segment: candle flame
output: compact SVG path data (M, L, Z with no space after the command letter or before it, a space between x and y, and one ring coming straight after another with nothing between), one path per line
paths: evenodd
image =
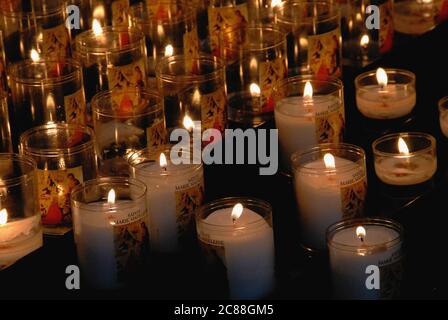
M32 49L30 55L31 58L33 62L35 62L39 61L40 57L39 53L36 51L38 50Z
M378 84L384 87L385 86L387 86L388 82L388 77L386 71L382 68L378 68L376 72L376 76Z
M398 149L401 154L408 155L409 153L409 149L405 141L400 137L398 141Z
M312 99L313 95L313 89L311 83L308 81L307 81L304 88L304 98L308 100Z
M366 34L361 37L360 42L361 47L366 48L368 45L370 41L369 36Z
M356 233L357 237L361 239L365 237L366 235L366 231L364 227L360 226L359 225L356 229Z
M7 223L8 217L8 213L6 209L2 209L1 211L0 209L0 225L5 225Z
M166 45L164 53L165 58L166 57L171 57L174 53L174 48L171 44L167 44L169 45Z
M98 5L100 6L95 7L92 14L95 19L94 22L97 19L104 19L105 15L105 11L103 5Z
M334 169L335 167L335 159L333 155L329 153L326 153L323 158L324 159L325 167L328 169Z
M239 219L243 212L243 205L241 203L237 203L233 208L232 210L231 217L234 223L235 223L235 221Z
M249 88L250 92L251 95L256 97L260 95L261 94L261 90L257 83L251 83Z
M116 198L116 193L114 189L113 188L108 192L108 195L107 200L108 204L112 205L115 204Z
M251 70L256 70L258 66L258 62L256 58L251 58L249 67L250 67Z
M183 126L189 131L190 131L195 128L195 126L193 120L187 115L185 115L183 121Z
M96 19L93 19L92 28L94 35L97 36L101 35L103 32L100 22Z
M161 153L159 159L159 164L161 168L166 168L167 166L167 161L166 157L164 153Z

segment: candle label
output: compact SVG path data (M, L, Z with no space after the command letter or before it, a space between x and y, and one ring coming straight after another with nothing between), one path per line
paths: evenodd
M222 7L214 7L210 6L208 9L208 19L209 25L210 43L211 51L215 56L220 56L219 39L220 34L223 30L228 29L238 29L242 27L247 24L248 20L248 13L247 2L242 4L237 5Z
M340 28L337 28L332 31L322 34L309 36L308 41L308 64L313 74L317 75L319 77L325 78L328 76L335 76L337 77L341 75L341 47L340 43L341 35Z
M201 107L201 111L202 131L213 128L218 130L223 133L226 127L227 119L227 100L224 87L220 85L220 88L214 92L209 94L202 95L200 101Z
M157 147L163 145L167 142L167 135L165 123L164 119L158 119L154 121L154 123L148 128L147 129L147 147Z
M261 88L262 108L262 112L271 112L274 110L273 91L274 86L285 78L287 74L286 60L280 57L273 60L262 62L259 65L260 78Z
M437 23L440 23L446 20L448 20L448 0L444 0L440 2L439 12L437 20Z
M392 1L388 0L380 6L381 27L379 31L379 41L380 53L385 53L392 49L393 43L394 29L392 13Z
M202 174L197 174L189 179L186 183L175 186L176 218L178 233L178 237L181 238L194 229L193 224L194 211L203 204L204 193L203 176Z
M84 90L80 89L74 93L69 95L64 96L64 101L66 121L67 123L85 125L87 120L86 113L86 105L84 93Z
M340 181L341 189L341 206L343 214L343 218L352 218L362 213L367 192L367 181L366 177L365 172L361 166L349 179Z
M403 276L403 261L402 257L401 250L397 250L399 251L394 252L388 260L379 261L378 266L380 270L380 299L391 299L398 298L400 294L400 287Z
M344 130L345 126L345 121L344 108L342 103L338 100L337 101L330 99L328 104L324 103L320 104L316 107L315 118L316 140L320 143L338 143L343 141Z
M143 208L134 208L134 210L125 211L116 213L108 217L109 222L113 225L113 235L115 251L117 278L117 282L123 282L129 279L133 273L143 266L148 257L150 244L149 237L147 211Z
M186 58L186 69L188 70L192 70L192 63L193 59L197 59L199 56L199 42L198 31L196 26L193 26L190 30L184 33L183 38L184 55Z
M49 58L55 58L68 57L70 54L70 40L68 32L66 26L62 24L55 27L46 29L42 29L42 56Z
M130 1L128 0L114 0L111 5L112 19L112 25L115 26L128 26L128 13L130 5Z
M200 230L198 236L203 253L206 260L207 265L212 266L216 268L221 269L223 274L226 274L226 261L225 246L224 241L211 238L209 234L203 232L203 230Z
M37 169L38 194L40 211L42 218L42 222L44 226L44 232L47 234L63 234L71 229L72 218L71 214L70 193L76 186L83 182L83 175L82 166L62 170L45 170Z

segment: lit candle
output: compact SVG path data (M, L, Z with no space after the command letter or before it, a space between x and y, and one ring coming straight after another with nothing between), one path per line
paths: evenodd
M304 84L303 95L299 96L295 94L291 96L281 98L276 102L275 113L275 120L278 131L280 147L282 154L283 168L290 168L290 158L293 153L297 151L302 151L311 146L320 143L330 142L337 143L342 141L343 132L345 124L344 119L344 108L342 94L342 83L336 79L326 81L313 79L310 80L306 77L295 77L287 79L283 87L281 86L278 90L281 97L284 95L283 91L290 91L288 86L297 90L298 86ZM326 86L331 89L327 92L320 94L320 86ZM312 83L319 87L317 94L314 90Z
M358 109L364 116L374 119L396 119L408 115L412 110L416 104L415 75L409 71L394 69L388 69L378 68L375 73L369 72L361 74L355 79L356 91L356 101Z
M402 272L402 227L397 223L391 220L375 218L376 219L359 219L347 220L333 225L328 229L327 236L334 294L335 298L344 299L382 299L395 298L399 295ZM379 268L378 283L379 287L373 287L375 280L367 280L372 271L366 272L369 266L375 266Z
M430 135L422 133L402 133L400 134L392 134L381 137L373 142L375 172L379 179L383 182L390 185L414 185L425 182L432 178L435 173L437 168L436 147L435 139Z
M324 250L326 246L325 233L328 226L343 219L353 217L362 213L367 189L367 182L364 151L358 147L346 144L338 145L320 145L302 153L297 152L292 157L294 172L294 180L296 196L299 212L302 234L302 242L304 246L312 250Z
M204 248L208 248L205 252L215 252L221 261L219 261L225 268L231 299L254 299L266 297L272 290L274 286L274 242L272 226L270 225L271 211L269 204L253 200L248 200L240 198L229 198L213 202L199 209L197 216L197 228L198 236Z
M165 153L147 149L133 153L129 159L132 176L144 182L148 188L147 199L149 215L151 223L150 228L152 251L166 253L176 253L183 249L186 237L194 231L193 224L193 211L202 204L204 192L203 171L202 164L176 164L172 158L165 156L170 154L170 150L166 148Z
M125 284L133 276L129 273L135 271L135 267L141 267L149 253L149 242L148 217L146 209L146 188L143 183L131 179L119 178L101 178L97 180L90 180L76 188L72 194L72 208L74 216L74 231L78 257L83 274L90 284L96 288L107 289L117 288Z

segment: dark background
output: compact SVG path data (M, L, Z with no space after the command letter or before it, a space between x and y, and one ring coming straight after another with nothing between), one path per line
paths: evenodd
M402 223L405 230L405 273L401 299L448 299L448 275L446 271L448 250L448 211L446 207L448 198L448 185L445 173L446 167L448 139L443 136L439 128L437 103L440 98L448 94L448 22L425 35L415 39L397 38L394 50L375 63L363 69L344 68L344 73L346 120L347 124L346 141L363 147L367 154L369 184L366 215L375 216L388 216ZM135 284L124 290L109 292L93 291L82 281L80 290L66 290L65 285L65 268L69 265L78 263L72 234L63 237L57 238L45 237L43 247L0 273L0 298L140 298L163 299L207 299L224 297L214 279L207 278L196 254L179 257L153 257L151 265L138 278ZM258 166L231 165L205 167L206 201L229 196L250 196L266 200L272 204L276 245L278 285L271 299L320 299L331 298L328 262L325 256L310 256L299 245L299 229L293 188L290 180L280 174L273 176L258 176ZM391 196L376 179L372 166L371 142L386 132L421 131L433 134L437 138L438 170L433 182L423 187L420 195L410 199L398 199ZM363 118L355 108L354 77L360 73L379 66L401 68L413 71L417 77L417 105L411 117L403 121L388 122L380 128ZM272 122L265 125L266 129L274 126Z

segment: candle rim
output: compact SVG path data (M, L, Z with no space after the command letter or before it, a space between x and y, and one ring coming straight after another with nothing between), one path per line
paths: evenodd
M31 157L27 155L22 154L8 153L0 153L0 164L4 161L11 161L11 163L20 163L24 165L19 167L26 169L19 175L8 178L4 176L0 177L0 187L5 188L16 186L19 184L27 182L35 178L35 171L37 167L36 161Z
M286 38L286 34L277 27L266 25L268 26L256 25L250 25L246 26L242 29L239 27L228 27L221 33L220 37L224 43L223 47L226 49L235 50L239 51L241 48L245 51L253 52L264 51L276 48L286 44L287 40ZM223 38L227 35L230 39L237 38L230 36L235 33L238 35L242 31L246 32L250 30L262 30L263 32L270 33L274 34L274 40L269 44L264 45L265 42L258 41L250 42L246 42L242 43L238 41L226 42ZM262 43L262 46L258 45L258 44Z
M286 1L276 6L276 15L278 22L291 25L291 24L306 25L313 24L317 22L322 23L327 22L334 19L337 19L340 15L338 11L334 9L334 4L323 1L315 1L308 0L299 2L291 1ZM317 4L329 8L329 12L315 16L311 16L303 18L299 21L297 20L296 15L292 15L290 12L288 15L282 14L280 9L286 7L301 7L306 6L306 7Z
M20 8L19 11L11 10L6 10L0 7L0 13L5 16L9 18L21 19L25 19L29 20L34 18L39 19L48 18L54 15L64 15L66 7L65 3L53 6L50 8L44 6L39 8L39 11L35 8L31 11L24 11ZM65 25L62 22L61 25Z
M416 155L423 154L428 154L436 150L436 139L430 134L422 132L404 132L400 133L395 133L387 134L381 137L376 139L372 144L372 149L375 156L391 157L398 158L409 158ZM411 151L407 154L401 154L397 149L397 152L390 152L379 150L378 147L380 144L394 140L396 141L395 145L397 145L399 138L408 138L412 139L418 138L425 139L429 142L429 146L421 149Z
M397 85L399 84L407 86L411 88L415 88L416 76L413 72L405 69L393 68L387 68L383 67L388 77L388 85L393 84ZM376 85L382 87L378 83L376 77L376 73L377 69L372 70L359 74L355 79L355 86L356 90L366 90L365 87L371 85ZM408 81L406 82L401 82L397 83L395 77L398 75L407 77ZM369 80L372 79L374 80L365 85L363 82Z

